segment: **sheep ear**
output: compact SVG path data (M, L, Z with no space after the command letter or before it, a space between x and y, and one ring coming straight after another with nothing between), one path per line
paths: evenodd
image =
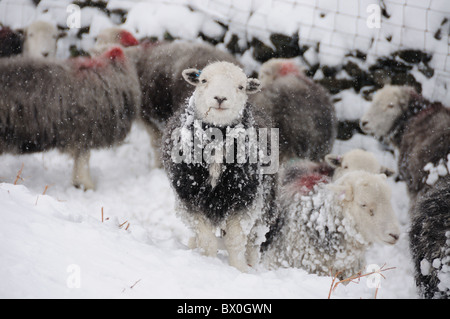
M382 166L381 165L380 172L381 174L385 174L388 177L390 177L394 175L395 173L395 171L389 168Z
M247 81L247 86L246 90L247 94L252 94L256 93L260 91L260 81L254 78L249 78Z
M340 167L341 167L342 163L342 157L338 155L333 154L329 154L325 156L325 161L331 166L335 168Z
M190 84L194 86L197 86L199 82L199 78L201 71L197 69L187 69L182 72L182 74L183 78Z
M329 184L328 187L330 189L338 195L338 199L342 201L352 201L353 199L353 190L351 186L352 185L337 185Z

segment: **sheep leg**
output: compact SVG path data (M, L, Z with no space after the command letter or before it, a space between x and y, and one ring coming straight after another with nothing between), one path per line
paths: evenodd
M246 250L246 255L247 261L250 266L254 266L259 262L260 256L260 248L263 241L264 240L258 239L257 231L258 229L258 225L255 225L252 229L252 230L248 239Z
M95 187L93 180L90 174L89 162L90 158L90 151L82 151L74 153L73 158L74 156L73 180L73 185L78 188L84 188L85 191L96 188Z
M151 145L154 152L153 167L156 168L162 168L161 154L160 149L161 149L162 133L160 129L158 128L156 124L149 122L148 121L145 125L147 131L151 139Z
M189 245L192 248L200 248L206 256L211 257L216 257L217 255L218 243L217 239L215 235L215 229L217 228L212 225L208 221L201 217L196 219L194 229L196 236L195 241L195 245L192 239Z
M226 228L225 245L229 255L229 264L234 267L243 272L246 272L248 268L246 257L246 251L247 237L244 233L241 224L241 217L233 217L228 220L226 224Z

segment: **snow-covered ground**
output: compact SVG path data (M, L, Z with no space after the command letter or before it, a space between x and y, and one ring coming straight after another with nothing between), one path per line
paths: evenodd
M152 169L153 151L150 146L150 138L142 127L136 124L123 146L108 150L94 151L91 160L92 173L97 185L97 190L84 192L71 186L72 159L57 152L19 156L0 155L0 298L328 298L332 277L319 277L298 269L267 270L260 265L244 274L228 265L226 253L221 251L218 258L208 258L186 247L191 234L175 214L174 196L164 170ZM335 7L332 1L316 1L315 11L310 15L308 6L291 11L289 3L278 10L271 10L271 1L233 0L225 4L219 0L198 0L190 2L197 11L191 11L184 6L188 1L145 1L116 0L108 2L108 9L129 9L128 19L124 26L138 36L161 36L167 31L180 38L193 39L201 31L211 37L220 36L224 29L213 20L217 19L232 23L226 39L234 32L243 37L258 36L267 41L269 31L283 32L290 35L299 28L293 17L305 24L311 19L322 28L315 31L300 24L300 36L308 34L309 40L340 41L340 45L348 46L344 39L332 36L339 33L335 26L342 27L349 32L365 32L359 26L355 31L338 21L342 17L337 12L364 18L367 14L361 4L356 7L349 1L337 1L340 7ZM414 73L428 97L446 99L450 96L448 88L448 33L440 42L428 37L449 12L447 0L413 1L413 7L404 11L403 0L386 0L393 18L405 22L398 27L385 21L375 46L368 48L364 38L352 37L352 49L367 49L374 57L392 52L393 48L416 43L411 34L422 27L429 31L421 34L417 49L428 48L437 54L431 65L439 72L430 80L418 72ZM407 236L409 226L408 209L409 203L405 185L389 180L393 193L392 203L401 223L402 235L395 246L374 245L367 254L367 263L394 269L385 272L378 291L371 286L372 277L366 277L357 282L341 285L330 295L334 298L379 298L417 298ZM15 28L25 27L31 20L43 18L64 26L69 0L43 0L37 9L27 0L0 0L0 22ZM82 8L82 26L91 26L90 32L80 40L75 38L76 30L69 31L67 37L58 43L60 57L66 56L72 40L82 49L89 49L100 29L113 25L113 21L98 9ZM383 165L396 169L394 156L379 147L378 142L369 137L356 134L350 141L337 141L334 151L340 154L357 147L374 152ZM341 101L336 104L339 119L358 119L369 104L351 89L340 93ZM317 58L323 63L331 59L342 58L342 51L335 45L331 54L325 49ZM426 8L428 25L407 29L409 23L420 20L420 7ZM250 72L260 65L252 59L250 49L240 58ZM387 34L393 35L392 43L387 44L380 39ZM347 20L347 24L355 25L359 21ZM322 21L319 13L326 8ZM308 1L296 0L299 5ZM369 34L378 34L376 30L371 30ZM23 170L17 179L23 163Z
M152 151L147 133L137 124L124 144L116 149L96 151L92 154L92 171L97 184L97 190L84 192L71 186L71 159L57 152L20 156L4 155L0 157L0 231L0 298L327 298L332 281L331 277L311 275L300 269L281 269L273 271L258 267L245 274L229 266L225 252L221 252L218 258L209 258L187 248L190 232L175 215L173 194L164 170L151 169ZM408 227L407 209L408 203L404 184L391 182L394 193L393 204L401 221L403 233L397 245L391 246L376 245L368 252L367 263L396 268L383 273L387 279L382 279L376 298L417 298L416 294L406 232ZM363 277L359 284L339 285L332 298L374 298L375 292ZM348 142L338 143L337 148L344 151L362 144L376 146L370 138L358 136ZM13 184L23 163L24 167L17 185ZM380 159L390 162L389 158L380 153Z

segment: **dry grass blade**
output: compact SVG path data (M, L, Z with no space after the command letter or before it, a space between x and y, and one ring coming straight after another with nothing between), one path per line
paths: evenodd
M129 287L129 289L132 289L143 279L139 279L139 280L135 282L132 286ZM122 291L123 294L126 290L126 289L125 287Z
M52 185L46 185L44 191L42 195L46 195L46 193L50 187L54 186Z
M18 172L16 178L14 182L14 185L17 185L18 181L21 180L23 181L23 178L21 176L22 173L24 168L24 164L23 162L21 168Z
M332 292L334 292L339 285L340 284L349 282L358 283L361 278L370 276L376 274L380 275L383 279L387 278L381 273L391 270L395 269L397 267L383 268L387 265L385 264L377 270L369 273L363 274L362 271L361 271L356 274L344 279L337 282L336 281L337 278L340 274L340 272L336 273L336 274L333 278L330 289L328 297L329 300L331 297ZM375 293L375 298L377 297L378 289L377 287ZM358 280L358 282L355 281Z
M342 272L337 272L333 277L329 292L328 297L329 300L331 297L331 295L334 289L333 288L334 284L338 277L341 273Z
M128 224L128 221L126 221L118 226L120 227L118 228L122 228L127 222Z
M130 289L132 289L143 279L139 279L139 280L135 282L131 287L130 285Z

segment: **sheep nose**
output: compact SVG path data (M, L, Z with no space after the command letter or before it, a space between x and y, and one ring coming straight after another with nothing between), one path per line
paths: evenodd
M394 234L390 233L389 236L391 236L396 242L399 238L399 235L398 234Z
M227 98L225 97L220 97L217 96L213 98L216 99L219 105L220 106L223 102L227 100Z

